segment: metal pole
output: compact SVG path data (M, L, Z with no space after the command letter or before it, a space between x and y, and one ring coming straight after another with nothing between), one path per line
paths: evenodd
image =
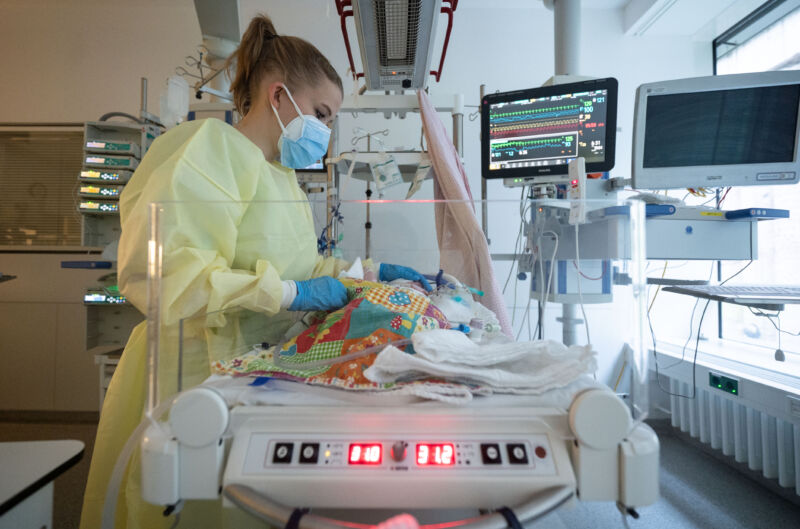
M578 75L580 71L581 21L581 0L552 0L554 15L554 35L555 75ZM562 324L562 337L564 345L571 345L576 343L576 332L577 324L581 321L576 318L577 308L574 304L564 303L562 307L562 316L560 320Z
M334 195L338 194L338 189L335 183L335 177L336 169L333 164L326 164L327 173L326 190L326 235L328 239L328 246L326 249L326 255L332 255L332 241L336 240L338 230L333 219L333 209ZM328 152L328 156L331 158L338 156L338 117L334 119Z
M562 306L562 316L560 320L562 324L562 340L564 345L569 346L577 343L577 324L583 321L577 317L577 305L569 303L564 303Z
M370 201L372 193L369 179L367 181L365 194L367 199L366 206L365 238L365 259L370 259L370 232L371 228L370 211ZM371 134L367 134L367 152L371 152Z
M148 88L148 82L147 78L143 77L141 79L141 88L140 103L141 115L145 116L147 112L147 104L148 96L147 92Z
M581 25L581 0L553 0L554 22L555 68L555 75L578 75L580 71Z
M482 228L488 244L492 244L488 236L488 208L487 203L488 197L487 184L487 180L481 176L481 214ZM486 84L480 84L480 101L479 105L481 104L486 91Z

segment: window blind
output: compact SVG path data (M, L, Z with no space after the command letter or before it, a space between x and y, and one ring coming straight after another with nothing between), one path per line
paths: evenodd
M22 126L17 130L0 130L0 246L28 247L45 246L77 246L81 244L81 216L77 209L77 189L82 160L83 130L72 127L59 130L55 127L49 127L45 130Z

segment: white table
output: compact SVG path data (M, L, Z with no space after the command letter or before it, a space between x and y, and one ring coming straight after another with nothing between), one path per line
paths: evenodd
M80 460L84 452L84 444L76 440L58 440L54 441L0 442L0 529L52 528L53 493L53 480Z

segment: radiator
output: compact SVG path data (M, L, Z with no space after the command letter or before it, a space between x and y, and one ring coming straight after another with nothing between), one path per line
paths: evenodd
M778 389L742 380L740 384L741 390L739 395L733 395L700 385L708 378L709 369L698 366L696 395L694 399L670 395L671 425L699 441L747 466L752 470L761 472L765 478L775 479L781 487L794 490L800 496L800 417L800 400ZM680 379L685 378L668 376L670 393L681 395L693 395L691 384ZM748 400L747 394L748 387L760 398L755 401ZM770 401L778 403L773 409L767 405ZM762 398L771 391L774 395L770 398Z

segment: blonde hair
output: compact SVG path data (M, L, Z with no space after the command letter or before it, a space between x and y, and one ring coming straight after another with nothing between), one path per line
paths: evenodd
M243 117L248 112L257 93L259 84L265 74L277 73L282 76L287 87L292 91L300 87L312 86L318 83L325 77L338 86L343 91L341 79L326 57L314 46L306 40L292 36L278 35L272 22L268 16L262 14L253 18L243 36L239 47L228 59L225 66L229 74L235 63L235 72L231 86L236 108Z

